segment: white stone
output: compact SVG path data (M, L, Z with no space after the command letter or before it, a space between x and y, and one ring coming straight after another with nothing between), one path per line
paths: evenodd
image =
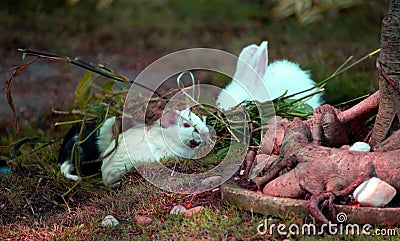
M103 228L104 227L115 227L119 225L119 223L117 219L116 219L111 215L107 215L103 220L101 224Z
M362 206L381 207L387 205L393 198L396 194L396 189L387 183L373 176L372 178L364 182L356 188L353 194L355 198Z
M357 142L353 144L349 149L349 151L356 151L365 152L369 152L371 149L370 145L364 142Z
M187 210L184 206L180 205L175 205L177 206L174 206L170 212L171 215L175 215L184 214Z

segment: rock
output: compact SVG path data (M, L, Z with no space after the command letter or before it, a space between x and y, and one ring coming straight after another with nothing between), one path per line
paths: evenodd
M387 183L373 176L372 178L364 182L356 188L353 194L355 198L362 206L381 207L387 205L393 198L396 194L396 189Z
M370 145L364 142L357 142L353 144L349 149L349 151L356 151L365 152L369 152L371 149Z
M180 205L177 205L173 207L170 212L171 215L175 215L184 214L187 210L184 206Z
M104 227L115 227L119 225L119 223L117 219L116 219L111 215L107 215L103 220L101 224L103 228Z
M143 226L147 226L151 224L153 221L153 219L149 217L138 215L136 217L135 215L135 219L134 217L136 223Z
M200 206L199 206L186 210L183 214L184 216L189 217L201 211L204 207Z
M222 180L222 177L220 176L212 176L207 178L206 178L200 182L203 184L208 185L210 186L219 185L220 185Z

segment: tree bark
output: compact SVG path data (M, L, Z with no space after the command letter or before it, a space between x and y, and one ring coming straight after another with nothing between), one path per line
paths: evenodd
M374 146L385 140L389 136L391 135L391 129L399 129L399 127L393 124L399 122L400 110L400 94L399 90L400 82L400 0L390 0L388 13L382 22L381 39L381 50L380 55L377 61L377 67L379 75L379 85L380 93L379 110L373 130L370 142L370 146Z
M257 177L253 179L259 189L263 188L263 194L274 197L293 198L299 198L304 199L311 196L308 204L308 208L310 212L319 223L327 223L335 217L336 211L333 205L333 201L346 197L353 192L356 187L371 177L375 176L388 183L400 193L400 150L398 147L391 151L379 152L366 152L350 151L344 148L334 148L321 146L313 142L311 131L307 121L302 122L300 119L295 118L286 128L284 137L280 149L279 157L274 159L273 162L268 164L268 169L264 170L267 174L262 177ZM327 207L329 211L327 215L321 211ZM392 137L400 138L400 136L397 131ZM335 110L326 106L322 110ZM398 139L394 143L400 143Z
M363 173L368 173L365 178L376 176L385 181L394 187L400 192L400 149L386 152L354 152L344 149L331 148L318 146L311 142L309 126L296 118L290 125L285 134L285 137L281 147L280 158L277 162L284 162L280 166L284 167L293 162L294 157L298 164L290 171L269 182L263 189L263 193L270 196L296 198L301 198L308 194L318 194L326 192L331 192L337 195L341 190L347 187Z

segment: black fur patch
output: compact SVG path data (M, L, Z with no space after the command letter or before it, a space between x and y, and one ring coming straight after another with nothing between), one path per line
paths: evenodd
M97 144L99 131L95 131L97 132L93 134L85 142L80 145L80 164L81 164L80 168L83 175L88 175L96 173L100 171L101 166L101 162L92 162L99 158L100 154ZM73 147L77 140L81 127L81 123L76 125L72 126L65 136L59 152L57 163L59 167L60 166L67 161L75 165L75 160L70 160ZM85 126L82 135L82 140L84 140L89 134L95 130L97 124L93 122L89 122L85 124ZM71 174L76 174L75 172Z

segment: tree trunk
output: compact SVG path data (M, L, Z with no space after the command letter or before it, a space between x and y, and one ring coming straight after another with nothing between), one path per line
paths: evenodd
M246 165L250 165L251 179L264 194L275 197L306 198L310 196L308 209L319 222L328 223L327 216L322 213L322 208L328 207L330 218L334 217L334 209L332 204L335 199L345 198L362 182L371 177L375 176L388 183L400 193L400 88L400 0L390 0L389 10L387 15L382 22L381 43L381 53L376 63L379 74L379 91L372 95L355 106L345 111L338 110L329 105L323 105L315 110L312 118L303 122L295 118L291 123L286 120L282 120L276 124L277 134L283 131L282 138L272 138L268 131L273 128L264 128L267 132L262 141L260 149L264 156L257 155L256 162L252 163L253 155L249 156ZM369 131L364 125L367 119L376 114L379 103L379 107L376 122L369 142L374 147L374 152L349 151L345 145L350 145L357 141L367 140ZM263 170L266 174L262 177L253 175L254 170Z
M381 50L380 55L377 61L377 67L379 74L379 85L380 93L379 110L373 130L370 142L371 146L374 146L380 143L391 135L391 129L399 129L398 125L400 113L400 95L399 91L400 81L400 0L390 0L388 13L382 22L381 39Z

